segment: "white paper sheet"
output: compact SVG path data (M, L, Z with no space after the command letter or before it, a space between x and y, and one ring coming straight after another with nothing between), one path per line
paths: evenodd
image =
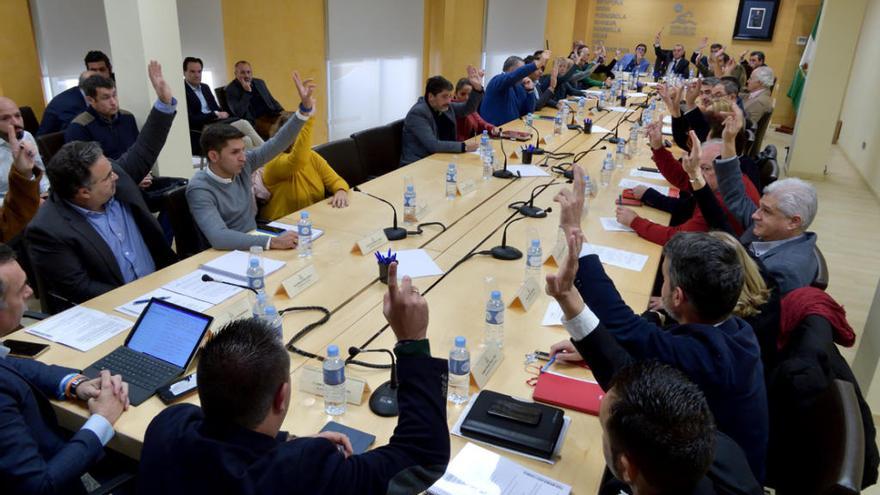
M666 180L661 173L657 172L653 172L645 171L637 169L632 169L629 174L634 177L638 177L650 179L655 180Z
M671 126L667 126L663 125L661 129L661 133L664 135L672 136L673 135L673 131Z
M225 254L208 262L203 264L200 268L212 274L218 274L236 279L241 283L247 282L247 271L250 253L236 250ZM265 276L270 275L284 266L285 262L263 256L263 267Z
M669 195L669 187L646 182L624 178L620 181L619 186L620 188L629 189L634 188L638 186L646 186L644 187L652 188L665 195Z
M649 87L656 87L659 83L651 81L646 81L644 84Z
M583 243L582 248L579 254L579 258L591 254L597 254L602 263L611 265L635 271L642 271L649 256L604 246L586 243Z
M636 98L647 97L647 94L643 92L629 92L628 95L629 98Z
M550 176L550 174L544 170L539 167L532 165L511 165L508 162L508 170L515 174L520 173L522 177L541 177Z
M161 288L158 288L115 308L116 311L135 317L139 317L148 304L149 300L153 297L166 300L168 302L200 312L204 312L208 309L214 306L214 304L196 299Z
M444 273L424 249L413 249L394 252L391 253L397 255L398 269L398 279L402 279L403 276L407 275L414 279L416 278L440 275Z
M633 229L620 223L613 217L600 217L600 221L604 230L611 232L634 232Z
M548 306L543 317L541 325L544 326L562 326L563 311L557 300L551 300L548 304Z
M132 326L133 322L127 319L109 315L99 311L81 306L75 306L39 323L26 328L26 332L54 342L68 346L84 352L91 349Z
M607 110L620 113L624 112L628 113L636 111L635 110L631 108L622 107L618 106L612 106L607 108L609 109Z
M667 125L671 125L672 123L672 117L669 115L665 115L662 120L662 123Z
M170 291L215 305L220 303L244 290L244 289L215 282L205 282L200 279L205 273L216 279L221 279L229 281L233 283L241 283L240 281L232 280L214 273L209 273L203 270L195 270L194 272L166 284L163 288Z
M289 231L297 232L297 226L276 221L267 223L268 226L280 228ZM324 231L313 226L312 229L312 236L311 238L313 242L315 241L323 235ZM263 234L262 232L258 232L259 234Z
M591 134L596 134L607 133L611 132L610 130L601 126L597 125L594 124L591 129Z
M434 495L567 495L572 491L570 486L525 468L510 460L472 443L467 443L451 461L443 477L428 489L428 493Z
M583 93L587 95L594 95L598 96L602 94L602 90L597 90L589 89L587 90L583 90Z

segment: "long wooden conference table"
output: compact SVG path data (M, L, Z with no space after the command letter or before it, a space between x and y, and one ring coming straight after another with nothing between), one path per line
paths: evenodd
M484 255L465 256L500 244L504 225L520 215L507 206L514 201L528 200L535 187L550 182L554 177L483 180L479 155L469 153L434 155L363 184L359 188L395 203L401 222L404 177L413 177L421 211L420 222L442 222L447 230L428 225L422 234L387 243L380 250L424 249L445 274L413 280L429 302L430 314L429 336L433 356L446 357L456 335L466 336L473 361L479 354L484 331L484 309L490 287L500 290L508 306L525 277L525 258L507 262ZM286 266L267 277L267 290L278 309L296 306L320 305L332 311L330 320L298 340L296 347L323 356L327 345L335 342L345 353L349 346L392 348L395 340L382 315L382 298L388 287L380 282L373 252L358 255L351 250L360 239L391 224L390 207L368 196L351 191L349 208L334 209L324 202L307 207L315 226L325 232L314 244L311 259L298 258L296 251L268 251L265 256L286 262ZM604 265L628 305L640 311L647 306L660 260L661 247L640 238L634 233L604 231L599 217L614 217L620 179L629 178L632 167L651 166L649 147L641 145L638 154L614 172L610 186L599 189L582 224L588 242L649 256L641 272ZM532 393L525 364L526 355L569 337L562 326L540 326L550 298L543 291L529 311L508 307L505 317L504 358L484 388L528 399ZM595 493L604 469L600 424L595 416L567 409L572 420L558 461L553 465L498 451L516 462L572 486L575 493ZM375 446L386 444L396 424L396 418L383 418L371 413L365 399L361 405L349 404L345 415L333 419L324 414L322 398L299 390L297 383L304 369L322 366L318 360L291 353L292 405L282 428L296 435L312 435L331 419L378 436ZM211 249L86 302L84 306L133 320L113 309L197 269L202 264L225 253ZM535 119L534 125L548 142L543 148L558 153L594 150L579 161L598 187L602 160L615 147L602 141L606 133L585 134L571 129L553 138L553 120ZM155 396L124 413L115 426L116 434L108 447L138 459L147 425L166 406ZM540 234L545 257L557 242L559 211L557 207L545 218L527 218L509 226L506 242L525 253L531 235ZM44 362L82 369L124 343L128 330L84 353L55 343L39 359ZM206 311L215 317L212 330L233 319L250 315L250 299L245 291ZM311 263L320 279L291 300L280 288L281 283ZM52 402L63 427L78 429L88 416L88 409L79 402ZM449 201L445 194L445 173L448 163L456 163L460 181L475 181L476 189ZM389 370L349 365L346 375L364 379L372 390L389 379ZM284 315L284 341L321 316L314 312L295 312ZM572 187L560 177L536 196L535 204L547 209L561 187ZM591 115L596 126L613 129L623 114L596 110ZM642 206L636 209L641 216L666 225L668 214ZM591 379L589 370L556 364L553 371ZM384 353L359 354L358 360L379 364L389 364ZM464 406L447 405L449 427L456 422ZM20 329L11 338L46 342ZM453 457L468 441L452 436ZM504 129L528 130L521 121L512 121ZM519 147L519 143L505 141L508 156ZM619 135L629 136L629 121L619 126ZM294 224L298 211L280 221ZM492 140L497 157L502 157L500 143ZM197 393L182 400L198 405ZM549 165L572 161L548 159ZM556 270L545 264L543 274ZM548 109L540 113L551 116L555 111Z

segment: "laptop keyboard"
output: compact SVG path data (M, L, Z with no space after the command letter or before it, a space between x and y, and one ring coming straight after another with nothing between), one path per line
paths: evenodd
M126 347L120 347L94 364L93 367L99 370L107 369L114 374L120 374L124 381L147 390L154 390L166 383L180 372L180 368L140 353L133 351Z

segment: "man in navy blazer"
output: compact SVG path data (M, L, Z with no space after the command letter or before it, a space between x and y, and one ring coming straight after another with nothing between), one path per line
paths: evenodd
M297 438L279 430L290 407L291 388L289 355L267 323L253 319L241 319L225 325L202 349L198 366L198 392L202 407L186 404L170 407L156 416L145 433L138 480L140 493L182 494L203 493L261 493L357 494L420 493L432 485L445 471L451 451L446 416L446 360L431 358L427 337L428 306L406 276L398 289L396 262L389 266L389 285L382 310L398 340L393 352L397 355L399 420L388 444L354 456L347 436L331 432Z
M84 81L97 73L92 71L87 70L80 75L78 85L68 89L58 94L50 101L45 110L39 128L35 135L39 136L56 132L64 131L72 120L81 113L86 111L88 106L84 92L82 88Z
M101 377L89 380L75 370L8 356L9 349L0 344L0 493L52 494L86 493L80 477L97 464L104 454L103 448L114 434L112 426L128 406L127 387L119 375L112 376L104 370ZM15 259L13 251L4 244L0 244L0 336L4 336L18 328L32 291L27 283L25 274ZM87 401L90 417L80 429L72 435L59 427L48 398Z
M558 299L564 312L563 323L574 340L554 349L566 351L566 357L580 359L575 347L582 351L598 380L607 383L616 371L629 360L655 359L680 369L703 390L720 431L729 436L744 450L755 478L762 482L764 476L768 431L767 399L759 344L752 328L740 318L731 315L742 288L743 270L735 250L705 233L679 233L664 246L662 299L664 308L680 323L667 328L661 328L640 317L627 306L607 275L597 255L588 255L564 265L559 274L547 276L548 293ZM580 251L580 225L583 201L583 170L576 166L573 191L563 190L555 198L562 205L561 226L566 233L571 251Z

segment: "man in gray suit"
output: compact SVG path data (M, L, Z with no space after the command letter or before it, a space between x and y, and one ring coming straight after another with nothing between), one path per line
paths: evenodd
M434 76L428 79L424 98L420 97L405 117L402 135L402 147L400 165L406 165L437 152L458 153L477 150L476 142L468 143L457 141L456 119L467 115L476 111L482 99L483 93L482 77L484 73L469 65L467 69L468 80L473 89L466 102L452 102L454 88L451 82L441 76Z

